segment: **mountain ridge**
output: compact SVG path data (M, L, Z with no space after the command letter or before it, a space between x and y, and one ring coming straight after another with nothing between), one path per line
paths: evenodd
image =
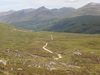
M23 28L35 31L49 30L54 31L65 32L86 33L100 33L99 27L100 25L99 26L100 8L100 3L90 3L78 9L70 8L62 7L64 8L56 9L49 9L43 6L39 8L35 9L26 9L15 12L11 14L9 14L5 16L0 16L0 21L2 21L3 22L14 26ZM88 29L88 27L92 26L91 27L93 26L93 28ZM98 28L94 25L95 23L98 27ZM83 26L83 24L86 24L86 26ZM97 29L99 31L96 31L96 27ZM57 24L56 26L56 22L58 22ZM71 28L71 29L69 28L70 26ZM95 31L93 30L94 28L95 30ZM90 19L93 18L95 19ZM75 29L74 27L75 25ZM60 22L62 23L59 23Z

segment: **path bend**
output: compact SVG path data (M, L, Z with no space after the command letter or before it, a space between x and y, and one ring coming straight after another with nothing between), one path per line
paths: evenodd
M50 53L54 53L52 51L46 48L48 44L47 42L42 48L46 51ZM57 54L58 58L53 58L56 60L60 59L61 57L62 59L62 55L61 54Z

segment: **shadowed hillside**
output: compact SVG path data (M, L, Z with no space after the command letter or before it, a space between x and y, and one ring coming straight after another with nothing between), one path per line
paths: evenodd
M53 22L54 23L50 23L52 24L48 26L43 29L43 30L52 31L59 32L63 32L78 33L88 33L93 34L100 33L100 24L99 19L100 21L100 16L77 16L79 17L74 17L68 18Z

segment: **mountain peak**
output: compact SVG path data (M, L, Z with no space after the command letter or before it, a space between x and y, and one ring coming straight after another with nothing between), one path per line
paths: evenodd
M86 4L89 6L100 6L100 3L90 2L92 3Z
M47 8L45 6L41 6L40 8Z
M92 2L88 4L95 5L98 3Z
M47 9L45 6L41 6L41 7L37 9L43 9L41 10Z
M11 13L15 12L15 10L10 10L7 12Z
M86 9L86 10L91 8L91 9L95 10L93 9L97 8L95 9L100 8L100 3L90 2L92 3L89 3L86 5L78 9L82 9L80 10Z

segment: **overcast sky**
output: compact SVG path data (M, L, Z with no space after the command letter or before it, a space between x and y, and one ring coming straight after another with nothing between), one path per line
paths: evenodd
M42 6L44 6L50 9L55 8L67 7L71 7L78 8L84 6L86 4L91 2L100 3L100 0L0 0L0 11L16 10L18 10L30 8L38 8Z

